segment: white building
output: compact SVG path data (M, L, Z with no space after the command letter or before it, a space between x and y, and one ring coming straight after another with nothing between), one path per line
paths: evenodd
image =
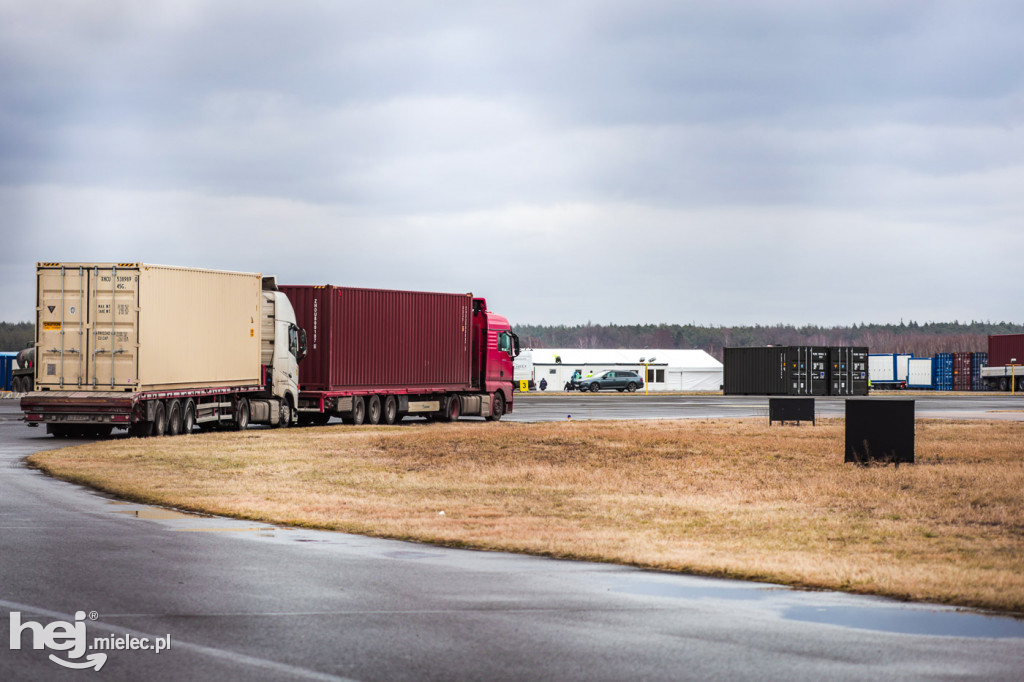
M723 383L723 364L703 350L657 349L566 349L531 349L522 353L520 359L530 351L533 367L532 378L539 384L542 378L547 380L547 390L562 390L575 371L579 370L583 377L613 369L634 370L643 377L646 373L650 391L720 391ZM529 373L523 361L522 373L517 367L517 379Z

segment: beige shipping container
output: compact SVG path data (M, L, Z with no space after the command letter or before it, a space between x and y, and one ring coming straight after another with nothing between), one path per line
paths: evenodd
M260 348L261 274L220 271L133 263L37 263L37 362L36 391L133 391L259 386L262 377Z

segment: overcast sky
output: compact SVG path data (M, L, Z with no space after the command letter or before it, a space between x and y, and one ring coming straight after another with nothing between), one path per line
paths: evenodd
M245 0L0 0L0 321L33 319L36 261L132 261L262 272L285 282L475 293L516 324L606 323L793 324L1024 319L1024 2L1002 2L589 0L384 2Z

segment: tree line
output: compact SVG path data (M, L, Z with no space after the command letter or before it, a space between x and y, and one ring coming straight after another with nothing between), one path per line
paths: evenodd
M912 353L919 356L930 356L940 352L970 352L987 350L987 337L991 334L1024 333L1024 324L981 322L916 323L912 322L895 324L867 324L828 327L791 325L718 327L690 325L602 325L589 323L575 326L516 325L515 329L525 348L637 348L702 349L721 361L723 347L748 347L774 345L865 346L873 352ZM35 338L34 324L30 322L12 323L0 322L0 351L18 351L32 344Z
M0 352L17 352L33 344L35 339L34 324L30 322L12 323L0 322Z
M941 352L987 352L987 337L991 334L1024 333L1024 325L1004 322L934 322L922 323L902 321L898 324L855 324L851 326L794 326L790 325L717 327L690 325L602 325L589 323L575 326L516 325L515 329L524 348L635 348L702 349L721 361L724 347L740 347L808 345L825 346L867 346L872 353L909 353L926 357Z

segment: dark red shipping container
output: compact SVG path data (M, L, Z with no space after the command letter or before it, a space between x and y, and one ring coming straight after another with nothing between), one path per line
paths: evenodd
M953 390L958 391L967 391L971 390L971 353L958 352L953 354L953 367L954 371L953 378Z
M307 355L300 364L300 391L360 391L370 389L425 391L469 389L471 381L471 343L472 295L383 290L329 286L284 285L279 287L290 299L295 309L297 323L307 333Z
M1008 334L1004 335L989 335L988 366L993 367L1005 366L1010 364L1012 359L1016 359L1016 364L1024 364L1024 334Z

